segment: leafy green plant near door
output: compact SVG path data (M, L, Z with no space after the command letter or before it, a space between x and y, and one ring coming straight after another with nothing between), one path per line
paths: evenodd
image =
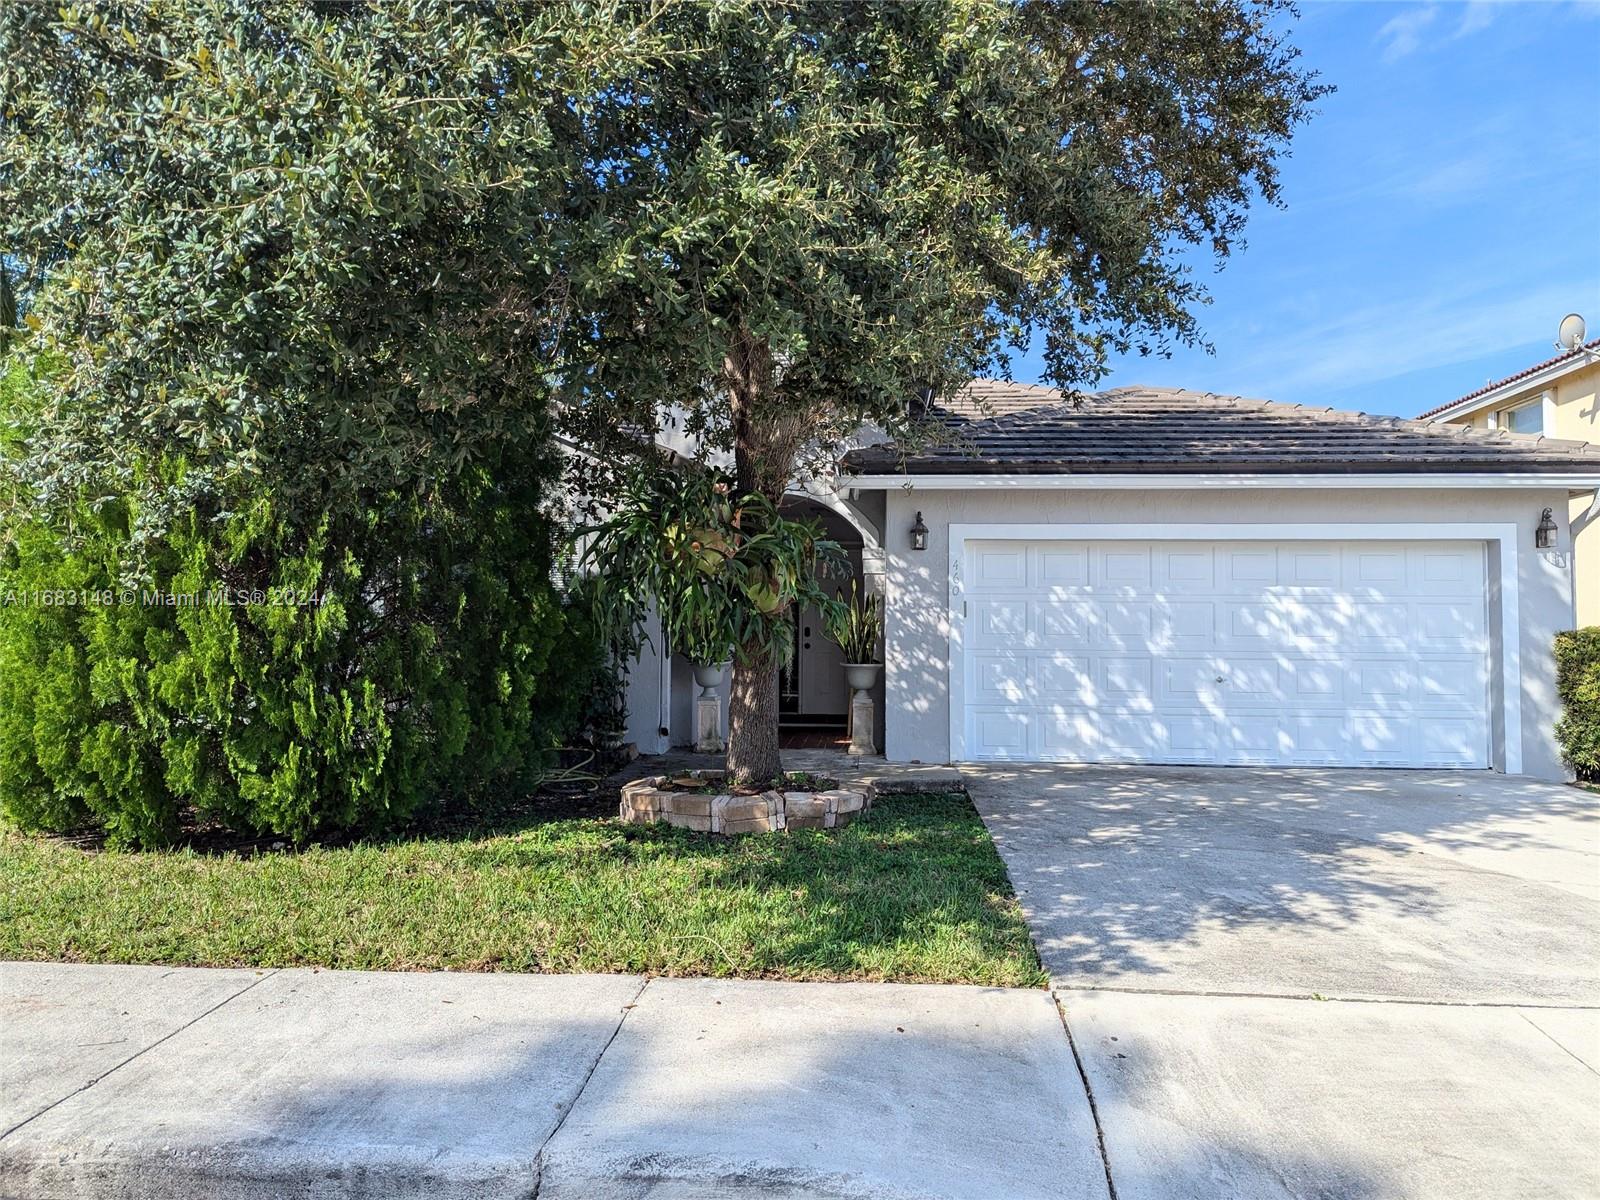
M702 665L726 663L737 645L760 641L781 650L788 640L787 616L798 605L815 604L827 617L837 606L817 582L842 564L842 552L813 522L786 519L761 495L734 497L727 482L712 471L662 468L642 471L607 521L580 532L592 539L584 560L594 571L594 594L603 618L617 627L639 627L653 605L660 620L666 648Z
M584 559L594 573L594 594L604 620L619 628L642 629L652 608L660 622L664 650L684 654L696 668L697 682L708 689L720 681L720 668L738 652L777 655L787 651L792 635L790 615L806 605L816 605L828 622L839 603L824 591L819 580L843 567L843 553L814 523L785 518L771 501L757 494L736 496L726 478L710 470L658 466L640 471L608 520L580 533L592 539ZM737 742L742 733L776 733L776 677L770 697L764 697L772 718L770 729L743 730L735 719L729 730L730 770L738 777Z
M853 578L847 598L843 588L837 592L835 605L823 614L825 636L840 647L844 655L847 681L853 690L858 691L872 687L880 669L878 651L883 625L881 602L876 594L862 594L858 581Z

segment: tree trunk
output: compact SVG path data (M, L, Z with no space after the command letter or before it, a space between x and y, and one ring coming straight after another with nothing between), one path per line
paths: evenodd
M740 494L760 494L779 504L787 488L798 443L797 431L783 420L773 392L774 374L772 355L766 341L741 328L732 338L724 368L730 399L735 455L735 485ZM738 647L730 690L727 766L730 776L749 782L766 782L780 776L778 691L779 661L764 644Z
M743 647L733 669L729 702L729 730L726 766L731 777L746 782L765 782L775 779L781 772L778 699L779 685L778 664L762 646L751 655Z

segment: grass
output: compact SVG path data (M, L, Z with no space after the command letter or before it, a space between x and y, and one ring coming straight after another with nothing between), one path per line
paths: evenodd
M100 851L10 831L0 834L0 958L224 966L314 965L355 969L445 969L920 981L1042 987L1045 977L989 834L964 796L898 796L880 799L868 816L846 829L716 839L662 826L629 826L594 816L560 818L527 814L493 828L397 841L264 854Z

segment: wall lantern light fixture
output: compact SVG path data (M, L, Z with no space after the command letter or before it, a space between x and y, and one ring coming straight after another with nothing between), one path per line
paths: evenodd
M924 551L927 546L928 527L924 523L922 513L918 511L913 525L910 530L910 541L912 550Z
M1540 520L1535 532L1535 544L1538 549L1553 549L1556 543L1557 525L1553 517L1553 510L1547 506L1542 512Z

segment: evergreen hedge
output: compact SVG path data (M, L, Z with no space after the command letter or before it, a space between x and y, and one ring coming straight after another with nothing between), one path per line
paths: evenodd
M126 497L77 504L67 520L31 511L10 492L0 552L0 808L24 828L58 831L98 823L117 844L162 844L178 833L187 815L298 840L321 834L391 829L426 806L529 783L573 730L602 662L590 624L569 610L550 583L550 527L540 512L545 470L510 457L470 469L428 495L395 491L370 497L363 520L302 526L285 518L270 493L243 497L224 514L199 505L157 538L132 543L137 504ZM35 404L28 373L14 366L0 386L0 416L13 437Z
M298 531L278 521L269 497L214 525L192 515L155 545L143 579L131 587L121 577L130 515L122 504L105 505L71 546L43 525L23 528L0 567L0 805L23 827L52 830L99 823L117 843L160 844L177 833L185 807L233 828L303 839L325 832L391 829L421 808L492 787L525 787L571 730L599 659L549 584L539 518L515 494L480 479L451 511L396 496L383 497L362 529Z
M1559 633L1555 640L1558 691L1565 711L1556 726L1556 734L1565 758L1583 781L1600 781L1600 625Z

